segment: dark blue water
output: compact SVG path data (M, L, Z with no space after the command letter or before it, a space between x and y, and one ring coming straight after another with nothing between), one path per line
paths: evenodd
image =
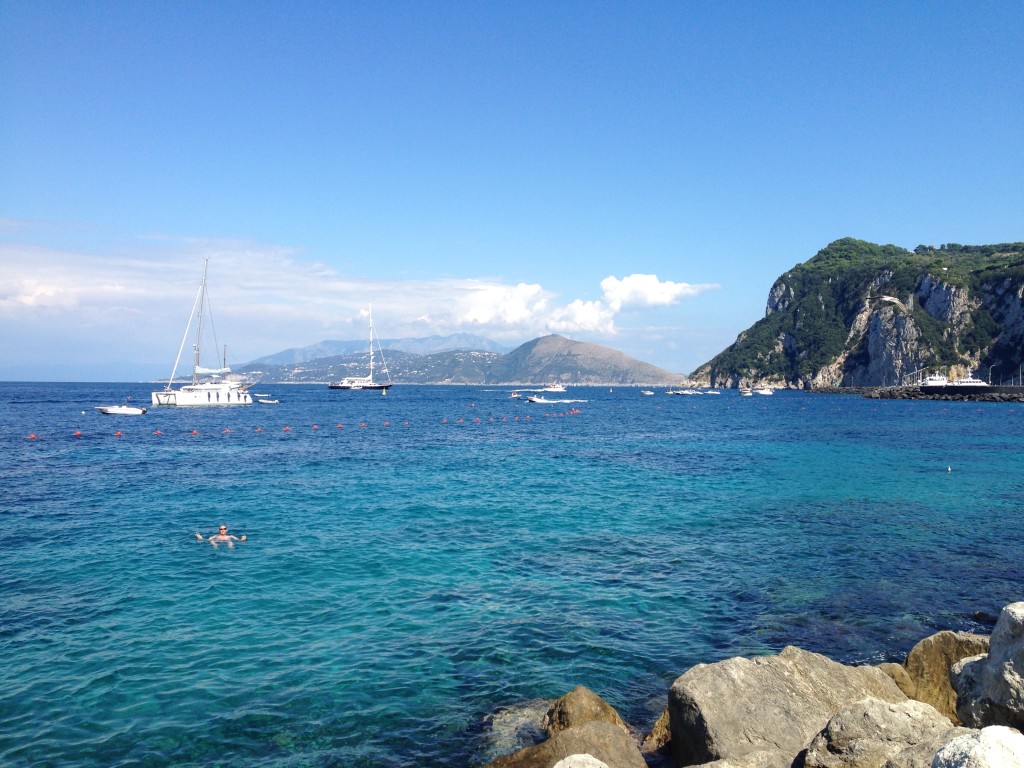
M899 659L919 639L941 628L980 629L972 616L1023 598L1024 408L1018 405L865 400L860 397L780 393L770 397L640 395L636 389L571 388L564 398L588 401L544 406L509 399L509 391L468 387L396 387L386 396L314 386L259 388L281 399L281 405L222 410L154 409L142 417L102 417L92 406L149 398L147 385L0 384L0 558L0 764L58 766L476 766L511 748L491 724L491 715L587 684L640 729L651 726L673 679L694 664L797 645L850 663ZM231 549L195 541L222 522L250 540Z

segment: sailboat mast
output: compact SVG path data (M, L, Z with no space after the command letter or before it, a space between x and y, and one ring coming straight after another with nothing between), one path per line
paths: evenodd
M196 338L194 345L194 361L192 377L193 386L197 384L199 376L198 372L200 365L200 342L202 334L203 313L206 300L206 281L209 257L204 258L204 267L201 285Z
M372 386L373 383L373 336L372 313L372 305L368 303L369 334L369 381Z

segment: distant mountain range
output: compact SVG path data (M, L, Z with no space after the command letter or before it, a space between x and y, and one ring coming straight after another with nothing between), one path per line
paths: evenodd
M454 335L396 339L380 339L381 348L418 355L426 355L438 353L460 351L482 351L502 353L508 352L511 348L499 345L484 337L468 334L452 334ZM368 339L359 340L325 340L315 344L299 348L290 348L274 354L256 359L246 365L279 365L284 366L312 361L324 358L357 354L361 353L365 355L368 345Z
M495 344L479 337L457 335L419 339L382 340L383 355L390 378L397 384L469 384L522 385L548 383L616 385L670 385L678 383L683 377L603 346L571 340L559 335L551 335L532 340L507 353L494 350ZM264 357L237 368L235 372L254 382L273 383L322 383L366 374L368 367L367 341L329 341ZM382 374L381 362L375 361L375 379ZM344 350L333 354L316 355L325 350ZM435 347L439 351L421 352L410 351L417 349L429 350ZM468 343L479 348L459 348Z

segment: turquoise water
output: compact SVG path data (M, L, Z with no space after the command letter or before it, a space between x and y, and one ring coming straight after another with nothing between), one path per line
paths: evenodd
M588 402L543 406L510 400L507 390L466 387L395 387L388 396L307 386L267 388L282 404L230 410L154 409L142 417L102 417L92 406L149 397L144 384L0 384L0 554L0 764L16 766L477 766L509 747L490 725L493 713L588 685L640 729L652 725L673 679L695 663L798 645L851 663L900 658L917 640L941 628L986 629L972 617L1024 598L1021 500L1024 496L1024 407L1018 405L891 401L785 392L769 397L643 397L634 389L571 388L565 397ZM212 532L220 521L250 539L230 550L195 541L193 531Z

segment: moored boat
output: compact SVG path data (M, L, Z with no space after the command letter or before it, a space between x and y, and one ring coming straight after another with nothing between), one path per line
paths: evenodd
M213 369L200 367L204 312L208 301L206 287L208 259L205 259L202 280L185 331L179 351L165 389L151 393L151 403L155 406L178 406L203 407L252 405L252 397L246 390L248 386L239 381L225 378L231 372L226 363L226 356L220 368ZM183 349L189 334L193 318L197 318L197 329L193 349L193 363L191 383L183 386L176 390L172 388Z
M328 383L328 389L351 390L376 390L386 394L386 390L392 386L392 384L378 339L377 344L386 381L374 381L374 346L375 338L372 317L372 308L368 308L369 332L369 370L367 376L344 377L339 381Z
M111 406L96 406L95 409L106 415L142 415L147 412L147 408L143 407L124 405L113 405Z

